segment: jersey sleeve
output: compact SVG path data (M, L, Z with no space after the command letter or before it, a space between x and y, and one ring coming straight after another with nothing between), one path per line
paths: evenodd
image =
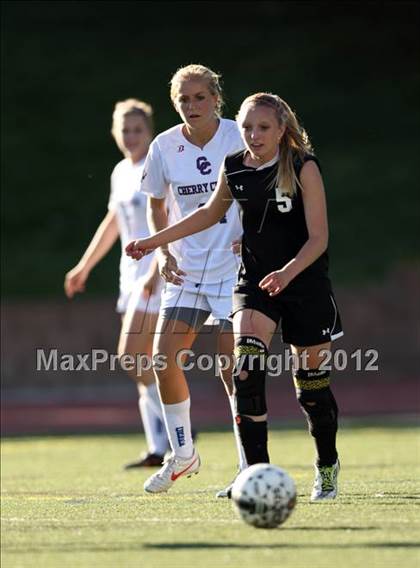
M149 149L144 167L140 185L140 191L154 198L161 199L166 197L169 184L166 178L165 178L164 165L160 148L157 142L153 141Z
M232 193L228 176L228 173L231 171L229 167L229 161L230 163L229 155L225 156L221 166L219 174L223 173L225 181L231 195L232 199L234 199Z
M221 172L222 170L225 176L226 176L228 172L228 163L229 157L228 155L224 157L221 167Z
M303 159L297 156L294 161L294 166L296 175L299 180L300 178L300 174L303 167L306 162L310 161L314 161L317 165L321 173L322 173L321 165L318 159L315 155L309 154L308 154L303 157Z
M236 144L235 152L237 152L241 151L245 149L245 145L239 130L235 123L235 130L234 128L235 136L235 146Z

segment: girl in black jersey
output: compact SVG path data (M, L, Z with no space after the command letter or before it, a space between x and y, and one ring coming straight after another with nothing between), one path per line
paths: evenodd
M206 205L172 226L148 238L135 241L126 248L128 256L139 259L152 249L207 228L220 220L235 198L240 206L243 226L242 261L234 293L233 308L236 366L234 375L237 421L248 464L269 461L267 446L267 409L265 395L265 363L272 336L280 321L284 341L290 344L299 364L293 373L298 401L307 419L317 449L316 474L311 501L336 498L339 467L336 443L338 409L329 385L329 373L321 369L323 350L330 348L332 340L342 335L340 319L328 276L328 229L325 194L318 160L313 154L309 138L287 103L277 96L269 93L258 93L244 100L236 118L247 149L227 157L219 175L218 185L212 197Z

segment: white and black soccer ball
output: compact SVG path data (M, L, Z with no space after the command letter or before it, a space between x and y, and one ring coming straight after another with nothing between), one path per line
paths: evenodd
M231 497L235 509L246 523L259 528L274 528L284 523L294 509L296 502L296 489L294 481L286 471L277 466L266 463L261 463L250 466L240 473L233 484Z

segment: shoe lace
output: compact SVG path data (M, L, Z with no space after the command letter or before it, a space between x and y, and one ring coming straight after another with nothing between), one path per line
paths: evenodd
M321 483L321 487L322 491L330 491L334 489L334 466L324 466L319 468L319 476Z
M177 460L175 456L170 456L164 460L163 465L161 469L157 474L159 478L164 479L168 478L171 474L172 470L172 467L176 465L177 464Z

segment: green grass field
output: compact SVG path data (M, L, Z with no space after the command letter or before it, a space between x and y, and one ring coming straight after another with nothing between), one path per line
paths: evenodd
M138 567L220 567L321 568L327 566L381 568L385 567L412 568L420 566L420 480L419 431L410 426L362 427L349 425L341 430L339 442L342 464L339 498L333 503L309 504L308 500L313 474L311 463L313 458L311 440L303 429L281 429L270 434L271 461L289 470L298 486L298 504L293 514L283 527L273 530L252 529L237 519L230 502L215 499L214 492L229 480L235 468L233 441L229 433L214 432L201 434L198 445L203 462L202 472L191 479L181 479L167 496L147 496L141 488L147 472L124 472L120 465L137 455L142 443L137 435L51 437L4 440L2 447L2 567L91 567L95 566Z

